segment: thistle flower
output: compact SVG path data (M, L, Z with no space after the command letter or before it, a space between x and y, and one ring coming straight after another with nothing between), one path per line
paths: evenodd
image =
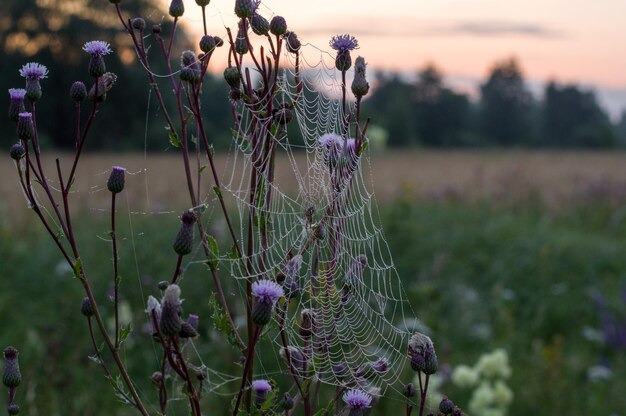
M288 32L284 35L286 43L287 50L291 53L297 54L296 53L298 52L301 47L301 43L297 36L295 32L289 31L291 32Z
M97 40L85 43L82 49L87 53L90 54L90 59L88 67L88 71L91 76L95 78L98 78L102 76L106 73L106 67L103 56L111 53L110 44L104 41Z
M112 193L120 193L124 189L125 181L125 174L126 168L119 166L113 166L109 177L107 182L107 186L108 190Z
M433 343L431 339L427 336L418 332L417 332L409 339L408 349L408 353L411 360L411 366L414 371L420 371L428 375L433 374L438 370L438 362Z
M283 288L275 282L268 280L260 280L252 283L252 293L256 300L252 313L253 322L256 324L261 326L267 324L271 319L273 308L278 299L284 295Z
M25 91L26 89L26 96L32 103L40 99L42 95L42 91L40 83L40 80L47 78L48 70L45 66L38 63L31 62L24 65L19 72L21 76L25 78L26 84Z
M18 89L12 88L8 90L10 97L10 104L8 114L9 120L16 122L18 118L19 113L25 112L24 98L26 95L26 89Z
M352 63L351 58L350 51L359 48L357 38L347 34L341 34L333 37L329 43L332 49L337 51L335 62L335 65L337 69L343 72L347 71L351 66Z
M169 12L170 16L177 18L177 17L181 17L184 13L185 11L184 4L183 0L172 0L169 7Z
M351 87L353 94L358 98L364 96L368 93L369 89L369 84L366 79L365 72L366 74L366 65L365 61L363 57L359 56L355 62L355 72L353 81Z
M93 316L95 312L92 305L90 300L89 297L84 297L82 301L81 308L81 312L85 317L89 317Z
M250 19L250 25L254 33L258 35L267 35L270 28L270 24L266 18L256 13L254 13Z
M18 113L17 129L17 135L20 140L27 141L33 139L35 134L33 122L32 118L32 114L29 112Z
M70 89L70 96L75 102L79 102L83 100L87 97L87 92L86 87L84 83L80 81L75 81L72 85Z
M285 19L281 16L275 16L271 19L269 29L271 33L277 36L281 36L285 34L287 31L287 24Z
M194 232L194 225L197 221L197 217L193 211L186 211L181 217L181 226L174 240L173 247L176 253L182 256L189 254L193 250Z
M372 400L372 396L360 390L352 389L345 393L342 398L346 405L350 411L350 416L363 415L363 410L370 407Z
M235 4L234 11L237 16L242 19L251 17L260 5L260 0L236 0Z
M23 158L25 154L25 150L24 146L20 143L17 143L12 145L9 152L10 156L13 160L17 161Z
M166 290L161 303L161 314L159 326L161 331L164 336L175 336L180 332L182 325L182 321L180 317L181 310L180 289L178 285L172 283Z
M252 381L251 386L256 395L255 400L256 404L260 407L265 401L268 393L272 391L272 387L268 381L263 379L261 379Z
M20 384L21 380L21 375L19 367L18 356L19 355L18 350L11 346L9 346L3 352L5 361L4 365L3 378L3 384L7 387L12 388L16 387Z

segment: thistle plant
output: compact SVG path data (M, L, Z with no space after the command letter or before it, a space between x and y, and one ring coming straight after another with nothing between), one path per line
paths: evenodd
M211 1L195 0L202 13L202 37L183 51L173 49L178 21L187 13L183 0L171 0L168 11L173 23L167 34L158 23L148 32L145 18L125 15L121 0L109 0L123 30L129 37L163 116L166 138L182 158L182 183L188 194L188 209L181 215L178 232L171 237L172 276L158 284L161 296L148 296L145 312L147 325L159 357L150 380L157 390L154 398L137 386L146 381L132 379L121 350L132 330L120 320L120 293L124 288L119 269L117 222L119 195L132 189L123 166L113 166L104 185L110 194L110 220L112 312L99 306L92 281L105 273L84 263L74 226L71 198L83 149L100 111L115 111L106 107L107 94L114 94L117 76L106 69L106 56L114 52L106 40L91 40L82 47L89 56L86 81L75 80L68 92L76 113L75 152L68 167L55 158L55 173L45 171L38 137L36 104L43 96L41 83L50 72L38 63L27 63L20 72L25 79L25 88L11 88L9 118L15 122L18 142L9 149L27 202L84 289L84 298L75 302L85 318L96 361L113 387L117 398L143 415L169 413L172 400L185 399L189 414L198 416L216 411L208 406L209 382L202 358L189 353L204 339L198 329L203 311L183 309L185 294L194 289L194 277L185 266L185 262L203 264L211 277L216 312L228 342L241 358L229 412L234 416L245 414L317 414L324 411L355 416L369 414L387 390L404 394L407 416L418 399L419 416L424 416L429 377L439 369L433 342L428 336L397 327L395 310L405 319L406 299L393 270L381 254L380 234L371 222L371 203L364 203L361 166L366 158L368 120L361 120L361 101L369 92L364 57L356 57L351 91L355 99L348 97L347 79L358 40L349 34L336 35L330 41L336 69L340 72L341 91L331 123L308 118L308 85L300 64L305 44L282 16L264 17L260 0L231 0L236 20L223 38L210 33L205 12ZM218 53L226 54L228 65L222 72L229 89L234 158L241 161L245 184L236 189L218 174L212 140L202 106L203 88L212 56ZM290 151L289 130L299 126L306 132L310 123L314 134L306 140L312 157L310 189L293 199L286 198L276 179L277 154ZM209 234L209 208L215 208L225 224L224 242ZM403 387L402 377L411 377L411 369L417 373L419 388ZM279 372L267 372L268 357L275 357ZM161 77L154 68L164 64L167 73ZM448 402L440 405L442 413L450 415ZM360 233L375 235L353 243ZM228 254L219 253L223 246L232 247Z

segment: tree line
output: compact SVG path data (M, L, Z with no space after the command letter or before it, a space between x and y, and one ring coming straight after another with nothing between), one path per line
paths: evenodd
M529 91L517 59L511 58L496 63L481 86L479 99L474 103L467 94L460 93L447 86L441 71L431 64L420 70L415 83L404 80L397 74L377 74L375 82L376 86L368 100L364 104L366 113L375 115L372 122L384 128L387 138L387 145L393 147L415 146L442 147L474 147L479 146L518 147L583 148L608 148L626 145L626 109L618 123L614 125L599 104L593 91L574 84L561 84L551 81L546 84L542 99L535 99Z

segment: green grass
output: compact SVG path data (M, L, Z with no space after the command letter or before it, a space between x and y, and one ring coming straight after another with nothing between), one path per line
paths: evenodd
M516 394L509 415L583 414L588 416L618 414L626 407L626 381L617 375L626 373L625 353L589 340L582 334L586 327L599 329L599 316L590 296L596 291L604 293L614 304L626 278L626 225L615 217L615 210L599 204L573 207L554 215L530 203L521 208L459 202L424 202L402 199L382 207L381 218L396 265L416 315L431 332L442 366L474 363L480 354L501 346L508 351L514 371L510 384ZM16 396L24 414L69 415L124 415L133 413L116 403L97 366L86 357L92 354L84 317L80 316L81 288L61 262L61 258L37 224L14 229L0 220L0 249L3 289L0 293L0 339L3 345L15 345L20 351L23 382ZM121 219L119 232L124 297L131 306L135 330L125 348L131 371L139 378L143 395L156 405L156 393L148 379L155 367L155 350L149 336L142 332L144 301L148 294L157 295L156 282L171 278L175 257L166 255L178 226L173 217L135 216L131 233L127 219ZM201 264L191 264L188 271L195 280L185 282L185 311L200 314L202 342L198 343L205 363L232 372L239 357L213 332L207 300L211 289L210 278ZM110 251L105 218L83 218L77 231L83 248L83 259L102 304L111 307L105 297L110 284ZM602 362L610 364L615 378L594 383L587 379L587 369ZM395 401L382 403L374 414L400 414L403 404ZM446 383L442 389L460 404L467 404L468 394ZM228 399L219 398L212 402L213 410L227 407ZM232 392L239 387L233 384L225 386L220 392ZM184 401L179 408L170 414L184 414Z

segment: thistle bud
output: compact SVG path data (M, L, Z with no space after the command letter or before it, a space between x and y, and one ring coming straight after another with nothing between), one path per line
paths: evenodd
M268 21L264 17L260 15L255 13L250 19L250 24L252 29L255 34L260 35L267 35L270 29L270 25Z
M339 51L336 56L335 61L335 66L338 70L344 72L351 68L352 63L350 51L346 50L347 51Z
M184 13L185 11L184 4L183 0L172 0L169 7L169 12L170 16L177 18L177 17L181 17Z
M238 17L242 19L247 18L252 16L258 7L260 1L256 0L236 0L234 9L235 13Z
M27 92L27 98L32 102L38 101L42 96L42 90L40 82L38 79L26 79L26 84L25 88Z
M235 41L235 52L239 54L246 54L249 50L248 43L246 37L246 32L244 24L240 23L239 27Z
M314 318L314 312L309 309L303 309L301 313L301 318L302 318L299 330L300 335L304 337L309 337L313 334Z
M300 292L300 285L294 280L290 278L286 279L283 285L285 296L289 299L295 298L295 297L299 296Z
M19 414L20 409L18 404L14 403L10 403L9 405L8 403L7 409L8 415L15 415Z
M415 387L412 383L408 383L410 384L405 385L403 392L404 396L408 398L414 397L415 396L417 392Z
M169 282L167 281L160 281L157 286L159 290L164 291L169 286Z
M124 189L125 181L125 173L126 169L122 167L118 166L113 166L109 177L107 182L107 186L108 190L112 193L120 193Z
M418 332L417 332L409 339L408 352L413 370L422 372L429 375L435 373L438 368L438 362L433 343L431 339L427 336Z
M455 407L455 405L452 400L448 399L449 398L446 398L442 399L439 405L439 410L443 413L447 415L452 413Z
M267 395L272 389L270 383L266 380L256 380L251 383L252 390L255 392L255 403L259 408L265 402Z
M324 240L326 234L325 231L324 227L322 224L318 224L315 228L314 235L315 238L319 240Z
M146 23L144 19L140 17L132 19L131 24L133 28L137 30L141 33L144 31Z
M93 316L95 312L92 305L90 300L89 297L84 297L82 301L81 308L81 312L85 317L89 317Z
M72 85L70 89L70 96L74 102L79 102L85 99L87 95L87 92L86 87L84 83L80 81L75 81Z
M196 59L194 52L189 50L185 50L181 55L181 69L180 76L181 80L192 83L198 83L201 79L201 70L199 62Z
M218 36L214 36L214 39L216 47L222 47L224 44L224 42L222 38Z
M282 400L281 400L280 405L281 409L286 411L291 410L294 406L294 401L290 394L287 391L283 396Z
M161 303L161 317L159 326L162 334L165 336L175 336L181 331L182 325L182 321L180 317L181 310L180 289L178 285L172 283L166 290Z
M21 76L25 78L26 84L25 89L27 98L32 102L34 102L40 99L42 95L42 91L40 81L48 76L48 70L45 66L38 63L31 62L24 65L19 72Z
M369 83L367 82L365 74L366 70L366 65L363 57L360 56L356 58L355 65L355 72L353 81L351 87L351 89L355 97L361 97L367 94L369 90Z
M25 112L18 115L17 128L17 135L20 140L27 141L33 139L35 134L33 122L32 118L32 114L29 112Z
M12 145L10 149L10 156L12 159L17 161L23 158L25 154L25 150L24 146L20 143L15 143L17 144Z
M95 56L91 56L88 66L88 72L92 77L97 78L101 77L106 71L106 65L102 56L98 55L93 55Z
M380 374L384 374L388 371L389 367L389 361L385 358L380 358L372 363L371 362L371 367L374 372Z
M203 52L208 53L214 50L216 46L216 44L215 37L210 35L204 35L201 39L199 44L200 48Z
M287 31L287 24L285 19L281 16L275 16L271 19L269 29L271 33L277 36L281 36L285 34Z
M158 386L162 383L163 379L163 374L159 371L155 371L151 376L151 380L154 384Z
M181 225L173 244L174 251L178 254L182 256L189 254L193 250L194 234L194 225L197 219L193 211L186 211L181 218Z
M252 294L257 299L252 311L252 319L254 323L260 326L266 325L271 319L273 311L273 308L278 299L284 295L284 292L281 286L274 282L269 280L260 280L252 284Z
M209 5L210 1L211 0L195 0L197 5L203 7L205 7Z
M228 84L231 88L239 88L241 80L240 74L237 68L235 67L227 67L224 71L224 78Z
M181 325L181 329L179 332L179 336L182 338L195 338L199 335L197 331L189 322L185 321L183 321Z
M291 53L297 53L301 47L301 43L297 36L295 32L287 32L285 35L286 46L288 51Z
M19 113L25 112L24 98L26 95L26 89L8 89L10 97L10 104L9 109L8 116L10 120L16 122L18 118Z
M153 25L152 29L152 33L156 35L160 35L161 31L161 26L159 25Z
M3 375L3 384L7 387L12 388L16 387L20 384L21 380L21 375L19 367L18 356L19 355L18 350L11 346L8 346L4 351L4 359L5 359Z

